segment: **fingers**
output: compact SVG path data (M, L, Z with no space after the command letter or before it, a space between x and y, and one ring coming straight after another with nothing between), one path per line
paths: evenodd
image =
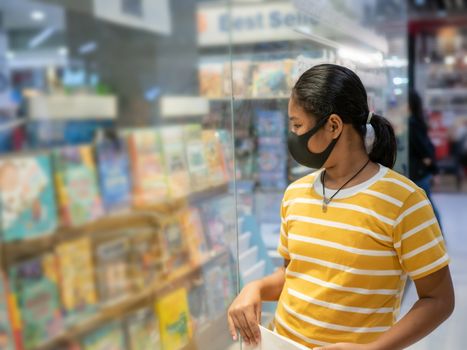
M255 343L253 344L258 344L260 340L260 332L257 320L257 317L253 307L251 309L244 313L244 319L247 324L248 328L248 332L250 337L251 342Z
M233 317L236 327L240 334L243 339L243 341L249 344L254 340L250 338L250 335L249 328L243 316L243 313L234 313L232 317Z
M229 310L228 315L229 329L233 339L235 342L237 339L237 334L236 330L238 330L240 334L244 341L248 344L252 343L257 344L260 340L260 333L258 325L258 319L257 312L255 312L255 307L251 306L246 308L241 308Z
M230 333L232 337L233 341L237 341L238 337L234 321L231 316L229 311L228 316L228 324Z

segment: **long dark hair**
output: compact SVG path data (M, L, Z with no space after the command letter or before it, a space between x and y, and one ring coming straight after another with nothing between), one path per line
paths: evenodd
M366 91L359 77L352 71L342 66L330 64L321 64L308 69L297 81L292 92L292 96L305 112L319 120L333 114L339 115L344 123L351 124L364 140L366 132L366 126L369 110ZM371 124L375 131L375 141L369 157L371 161L379 163L390 168L394 166L397 153L397 145L393 128L387 119L379 115L374 114L371 120Z

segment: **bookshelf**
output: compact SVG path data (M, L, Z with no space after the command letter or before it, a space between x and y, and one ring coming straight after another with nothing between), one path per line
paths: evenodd
M133 295L123 298L119 301L100 308L95 315L87 319L76 327L72 327L58 336L34 348L36 350L49 350L54 349L65 343L69 342L79 337L83 334L117 318L122 316L134 309L147 303L158 295L164 294L169 288L173 288L183 283L193 275L200 272L207 264L213 264L222 259L229 259L228 250L218 252L212 252L203 258L201 262L194 266L186 266L173 272L170 277L152 284L143 290ZM219 322L213 320L205 329L208 330ZM190 349L189 345L182 350Z
M134 209L105 215L94 221L79 226L71 227L59 227L52 232L36 238L29 238L24 240L0 243L0 253L6 263L12 263L16 261L23 260L39 255L62 242L76 239L85 236L90 237L101 231L110 231L116 227L130 227L134 228L147 226L149 222L157 225L164 213L168 213L187 204L191 204L201 202L217 195L227 193L229 185L228 182L217 186L190 193L187 197L165 201L148 207L144 209Z
M2 280L0 306L7 310L1 324L12 334L12 348L20 350L69 348L75 344L85 344L119 333L126 341L130 341L129 326L136 314L148 314L157 321L165 314L165 320L152 331L161 335L175 322L155 305L178 290L182 299L175 299L177 303L185 299L183 312L188 322L188 330L196 329L196 333L209 332L235 294L235 277L232 251L235 225L228 221L227 212L234 213L228 208L221 208L225 203L233 205L229 167L225 149L229 135L223 130L203 129L199 123L181 126L119 130L117 144L105 138L98 138L90 145L60 147L37 153L19 153L0 158L0 168L17 187L28 189L17 206L4 206L15 192L3 181L0 202L2 211L0 253ZM181 137L179 147L157 141L157 137L167 131L176 131ZM205 304L202 311L195 307L201 291L201 298L209 300L205 295L211 288L220 298L214 306ZM145 183L140 183L139 193L150 192L143 200L137 201L134 180L144 178ZM164 177L155 189L152 179ZM178 157L179 161L173 168L169 162ZM185 186L183 191L174 191L178 184ZM134 142L132 150L127 145L130 139ZM167 186L163 192L160 186Z

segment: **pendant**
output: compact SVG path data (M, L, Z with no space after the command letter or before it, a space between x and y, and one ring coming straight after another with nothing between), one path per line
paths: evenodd
M325 213L327 212L327 208L330 201L331 200L326 199L328 198L323 198L322 208L322 212Z

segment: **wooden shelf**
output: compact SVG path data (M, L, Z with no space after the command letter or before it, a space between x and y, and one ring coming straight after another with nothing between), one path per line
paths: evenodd
M61 334L40 345L35 348L37 350L47 350L57 348L59 345L76 339L88 332L93 330L103 324L124 316L131 311L140 306L143 306L149 303L155 298L164 294L176 284L187 279L192 275L198 272L209 263L213 263L224 257L228 258L228 249L217 252L213 252L201 259L199 263L194 266L187 265L177 270L166 279L158 281L140 292L111 304L108 304L100 308L95 315L83 321L81 324L71 327Z
M60 227L48 234L19 241L1 243L0 248L4 261L9 263L34 257L43 253L62 242L86 236L94 236L100 232L106 232L115 231L115 227L119 230L129 227L133 228L153 226L159 225L161 221L161 216L170 213L184 205L192 203L196 203L227 192L228 190L228 184L224 183L201 191L194 192L183 198L171 200L145 208L135 209L105 215L98 219L82 225L73 227Z

